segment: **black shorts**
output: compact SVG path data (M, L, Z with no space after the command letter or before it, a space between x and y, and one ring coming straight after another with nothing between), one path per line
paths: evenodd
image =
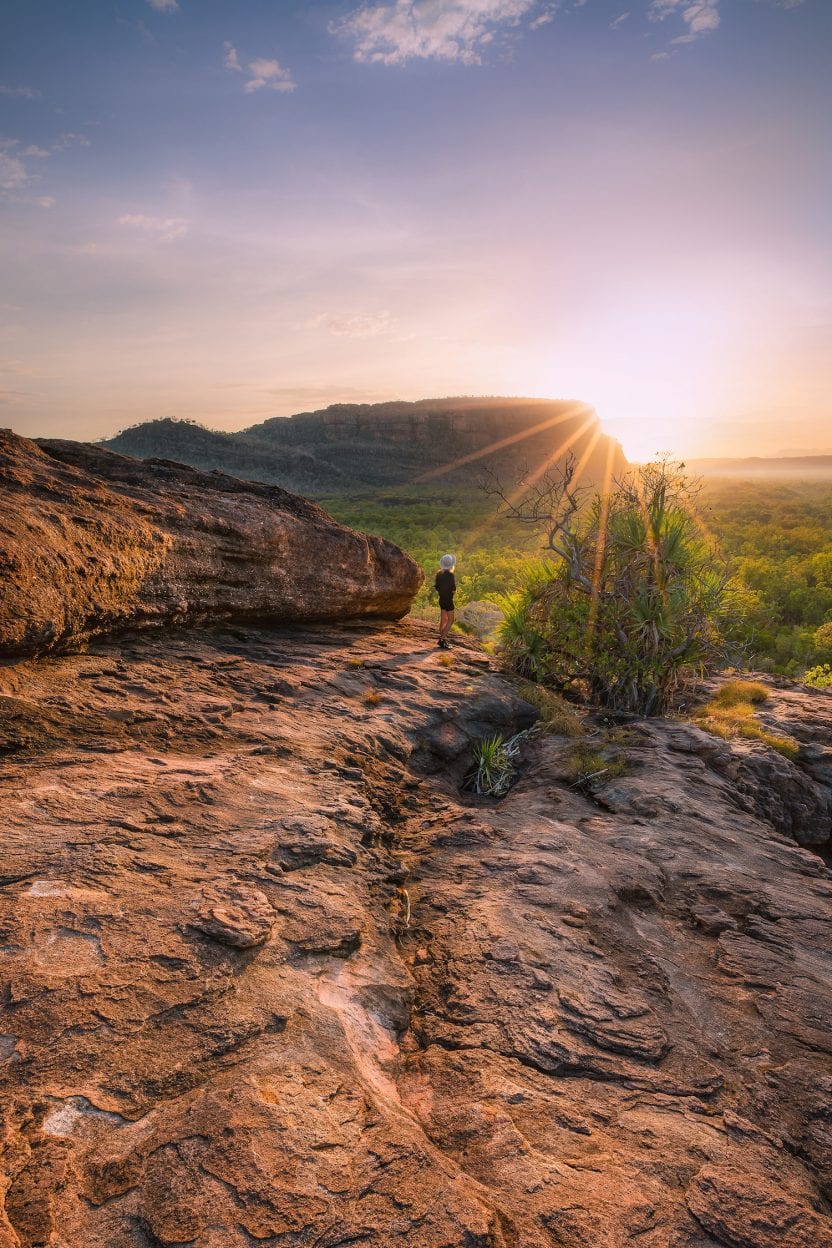
M452 600L449 601L440 599L439 604L440 610L445 611L454 611L454 601Z

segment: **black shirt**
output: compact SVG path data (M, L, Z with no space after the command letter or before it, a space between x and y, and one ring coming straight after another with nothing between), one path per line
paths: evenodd
M439 605L442 610L454 611L454 595L456 588L454 573L448 570L443 570L437 573L435 580L435 587L439 595Z

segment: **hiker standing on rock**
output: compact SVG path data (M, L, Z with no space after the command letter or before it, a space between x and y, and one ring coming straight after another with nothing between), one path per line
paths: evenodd
M444 554L440 560L440 567L435 579L435 588L439 597L440 615L439 638L438 644L441 649L449 649L448 637L454 618L454 596L456 589L456 584L454 575L455 559L452 554Z

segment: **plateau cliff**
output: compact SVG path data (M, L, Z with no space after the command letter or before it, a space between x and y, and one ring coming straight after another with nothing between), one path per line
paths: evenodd
M548 461L559 462L568 443L578 458L585 456L585 480L602 481L608 465L617 473L627 465L619 444L602 434L597 417L585 403L503 398L455 398L378 404L338 404L323 410L268 420L237 433L220 433L186 421L153 420L129 429L102 443L112 450L139 457L162 456L204 468L216 468L248 478L277 483L316 497L368 489L410 484L439 473L456 483L473 480L485 463L509 480Z

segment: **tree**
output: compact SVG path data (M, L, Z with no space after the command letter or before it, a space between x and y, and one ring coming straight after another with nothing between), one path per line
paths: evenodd
M521 524L541 529L551 562L542 566L509 601L504 636L505 656L523 674L560 688L581 682L593 702L617 710L649 715L665 713L683 681L725 662L724 624L730 605L730 572L695 511L697 487L686 478L683 465L664 459L633 469L603 494L577 490L573 458L560 469L551 469L528 483L520 496L508 494L492 476L485 489L499 498L503 512Z

